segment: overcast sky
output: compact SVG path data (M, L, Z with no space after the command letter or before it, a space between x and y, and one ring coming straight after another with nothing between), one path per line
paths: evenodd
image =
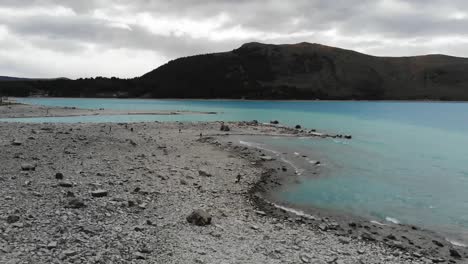
M134 77L139 76L174 58L201 53L231 50L246 42L255 41L269 43L295 43L305 41L351 49L374 55L400 56L439 53L468 57L468 1L462 0L262 0L0 0L0 75L31 77L55 77L62 76L72 78L102 76Z

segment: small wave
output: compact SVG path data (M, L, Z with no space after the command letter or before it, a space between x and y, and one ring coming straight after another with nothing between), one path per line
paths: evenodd
M295 152L294 151L294 155L299 156L300 154L301 153Z
M400 221L398 219L390 217L386 217L385 220L388 222L390 222L394 224L400 224Z
M467 247L467 245L461 242L456 241L452 240L450 240L446 238L446 241L450 243L455 246L462 247Z
M317 220L317 218L311 215L306 213L303 211L287 207L283 206L273 203L271 203L273 206L277 208L285 211L288 212L292 213L298 216L304 217L313 220Z
M371 222L371 223L383 226L386 226L388 224L381 223L377 221L373 220L369 222Z
M344 141L335 139L331 140L335 143L345 145L349 145L348 141Z
M276 155L276 156L280 156L280 153L277 151L266 148L261 146L261 144L252 142L248 142L240 140L239 143L247 146L252 147L266 151L267 151Z
M244 141L240 140L239 143L242 145L251 146L249 147L254 147L254 143Z
M286 163L290 165L295 171L296 175L303 175L301 174L305 171L304 170L298 167L292 162L282 157L281 153L277 151L263 147L258 143L250 142L248 142L240 140L239 143L246 146L255 148L270 152L274 154L278 157L281 157L281 160ZM296 155L300 155L299 153L295 152L294 154Z
M301 175L304 170L301 169L295 165L295 164L288 160L282 157L281 156L281 160L286 163L290 165L295 171L295 172L297 175Z

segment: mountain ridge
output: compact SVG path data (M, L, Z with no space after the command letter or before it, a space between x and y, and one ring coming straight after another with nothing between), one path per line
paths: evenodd
M270 99L388 100L468 100L468 58L437 54L400 57L386 57L369 55L355 51L318 44L305 42L279 45L250 42L230 51L196 55L175 59L137 78L125 80L114 78L97 78L72 80L46 80L30 82L20 82L22 94L26 95L42 91L49 96L102 97L193 98ZM14 93L11 88L7 89L4 81L0 86L0 93Z

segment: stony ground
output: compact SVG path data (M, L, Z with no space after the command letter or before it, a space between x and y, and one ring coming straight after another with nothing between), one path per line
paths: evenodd
M276 219L258 211L247 195L248 190L260 177L263 168L254 166L246 159L240 159L229 152L200 140L200 132L203 136L219 133L219 124L140 123L136 124L28 124L0 123L0 263L338 263L433 263L428 259L360 240L337 236L297 222ZM187 222L186 218L194 209L205 209L212 217L212 224L205 226L196 226ZM240 127L233 126L232 131L242 132ZM241 177L240 183L236 183L239 173Z
M78 109L74 107L53 107L34 105L28 105L13 103L10 105L0 105L0 118L23 118L46 117L61 117L84 116L92 116L103 115L107 116L112 115L168 115L191 114L216 114L213 112L203 112L181 111L150 110L134 110L130 111L124 110L102 109Z

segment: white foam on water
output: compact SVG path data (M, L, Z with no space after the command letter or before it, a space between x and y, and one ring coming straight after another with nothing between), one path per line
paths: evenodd
M261 146L261 144L253 142L248 142L240 140L239 143L246 146L255 148L270 152L274 154L278 157L284 162L290 165L295 171L296 175L303 175L301 174L305 171L302 169L301 169L298 167L292 162L288 160L283 157L282 156L280 152L266 148ZM295 152L295 154L299 155L299 153Z
M238 142L242 145L244 145L252 147L254 146L254 143L243 141L241 140Z
M383 226L386 226L388 224L381 223L377 221L373 220L369 222L371 222L371 223Z
M261 146L261 144L252 142L248 142L240 140L239 142L240 144L259 149L270 152L276 155L276 156L280 156L280 153L277 151L266 148Z
M390 217L386 217L385 220L392 223L396 224L400 224L400 221L398 219Z
M301 153L295 152L294 151L294 155L299 156L300 154Z
M273 206L277 208L285 211L288 212L292 213L298 216L304 217L309 219L316 220L317 218L311 215L304 212L304 211L291 208L283 206L273 203L271 203Z
M446 238L446 241L450 243L455 246L462 247L468 247L467 245L461 242L456 241L452 240L450 240Z
M295 164L288 160L283 157L281 157L281 160L286 163L290 165L295 171L295 172L297 175L301 175L304 170L301 169L295 165Z

